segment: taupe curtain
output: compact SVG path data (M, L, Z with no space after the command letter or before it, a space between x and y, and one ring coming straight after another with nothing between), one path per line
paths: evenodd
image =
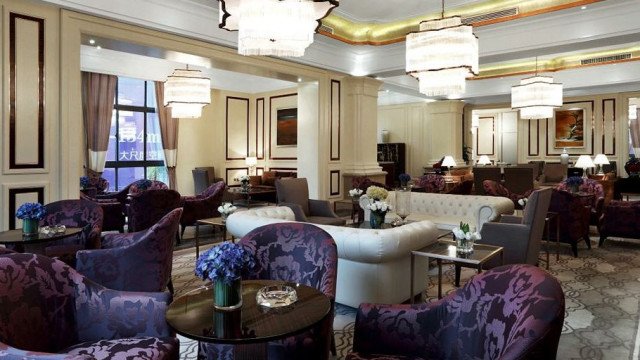
M172 189L176 189L176 176L177 154L178 134L179 124L178 119L173 119L171 116L171 109L164 106L164 83L156 80L155 84L157 111L160 127L163 147L165 158L165 162L167 167L169 179L169 187Z
M82 72L82 106L87 149L86 163L88 172L92 172L100 175L104 169L107 150L113 110L115 100L117 77L112 75L87 72Z
M637 111L637 115L635 119L630 120L630 126L629 130L630 130L631 145L636 156L640 156L640 107Z

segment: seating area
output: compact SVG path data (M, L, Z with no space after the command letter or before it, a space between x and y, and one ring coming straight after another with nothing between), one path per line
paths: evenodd
M637 0L458 0L454 1L222 0L122 1L1 0L2 155L0 177L0 359L240 359L317 360L373 359L640 359L640 120L640 8Z

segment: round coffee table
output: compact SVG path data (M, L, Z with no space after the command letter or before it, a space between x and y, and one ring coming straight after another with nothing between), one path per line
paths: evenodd
M12 245L16 246L16 251L20 252L24 252L24 245L38 244L55 241L76 235L82 232L82 228L67 227L63 233L48 235L41 233L25 236L23 234L21 229L11 230L0 232L0 245Z

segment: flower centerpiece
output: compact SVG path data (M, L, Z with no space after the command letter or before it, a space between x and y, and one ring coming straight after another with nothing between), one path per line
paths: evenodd
M243 175L236 178L234 178L234 180L240 182L241 186L243 191L247 192L249 190L250 186L250 176L248 175Z
M233 213L237 210L237 207L228 202L224 202L219 206L217 210L221 214L222 222L224 223L229 215Z
M400 186L403 187L403 188L408 186L410 181L411 181L411 177L410 175L406 173L403 173L399 175Z
M252 254L238 244L228 242L214 247L203 253L196 261L195 275L204 280L209 280L213 282L214 296L214 306L220 310L233 310L239 308L242 304L241 275L255 266L255 260Z
M376 186L371 186L367 189L366 194L369 200L369 204L367 204L367 208L371 210L370 215L370 224L371 228L375 229L379 229L384 222L387 211L391 210L392 206L385 201L388 195L388 191L386 189Z
M88 176L81 176L80 179L80 188L83 190L85 190L90 187L90 180Z
M571 176L573 177L568 177L565 181L565 183L572 193L576 193L579 191L579 187L583 182L583 181L582 177L576 176Z
M23 203L18 209L16 213L16 217L22 220L22 231L24 235L32 235L38 233L38 225L40 220L45 216L46 212L44 206L38 203Z
M350 190L349 191L349 195L352 199L352 200L356 201L360 198L364 191L358 188L354 188Z
M525 198L520 198L517 202L522 208L523 209L525 208L528 201L528 198L524 197Z
M459 227L455 227L452 231L456 239L456 248L457 252L465 254L473 252L473 245L474 241L482 239L480 233L471 231L469 224L461 222L460 223Z

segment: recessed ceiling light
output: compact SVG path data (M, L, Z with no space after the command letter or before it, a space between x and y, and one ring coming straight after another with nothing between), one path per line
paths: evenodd
M385 88L385 92L388 93L391 91L387 89L386 90Z
M90 39L89 42L89 44L94 45L95 44L95 40L94 39Z
M298 82L302 82L302 78L299 77L297 80Z
M96 49L100 50L101 49L103 48L99 45L95 47L97 48Z
M587 6L581 6L582 11L583 10L587 9Z

